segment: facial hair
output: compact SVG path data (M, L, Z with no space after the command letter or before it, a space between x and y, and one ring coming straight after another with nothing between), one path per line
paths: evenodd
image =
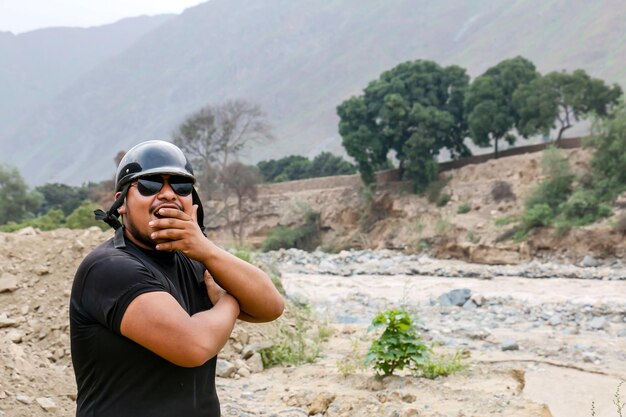
M156 242L149 237L151 236L147 235L141 234L138 230L134 228L134 224L131 222L126 222L125 226L125 230L137 241L141 243L152 250L156 250ZM127 216L130 217L130 210L127 206Z

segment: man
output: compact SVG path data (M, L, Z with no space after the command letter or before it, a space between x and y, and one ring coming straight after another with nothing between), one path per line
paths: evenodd
M83 260L75 276L70 303L70 324L72 359L78 388L76 417L200 417L220 416L219 402L215 388L216 355L227 341L237 318L252 322L267 322L281 316L284 306L284 301L265 272L219 248L203 235L203 208L193 186L195 179L191 166L182 151L174 145L163 141L148 141L133 147L122 159L117 170L115 203L107 213L98 210L95 216L116 228L114 237L98 247Z

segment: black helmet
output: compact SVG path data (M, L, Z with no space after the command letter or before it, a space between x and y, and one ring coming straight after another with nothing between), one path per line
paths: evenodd
M122 192L118 198L107 212L100 210L94 210L96 219L104 221L116 230L115 245L119 247L125 246L121 229L121 224L118 219L119 215L117 210L123 203L126 197L130 183L134 179L144 176L156 174L166 174L187 177L195 181L195 177L190 163L180 148L169 142L158 140L150 140L139 144L130 149L124 156L119 164L116 175L116 192ZM192 191L193 204L198 204L197 221L203 233L205 229L203 222L204 213L201 201L194 187Z
M156 140L150 140L139 144L130 149L121 160L116 173L116 191L120 191L124 185L139 177L155 174L166 174L182 176L190 178L195 182L195 178L192 167L190 163L182 151L175 145L166 141Z

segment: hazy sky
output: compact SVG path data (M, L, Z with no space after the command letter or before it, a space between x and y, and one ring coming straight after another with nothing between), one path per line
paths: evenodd
M111 23L126 17L170 13L180 13L185 9L208 0L0 0L0 31L10 31L16 34L40 28L57 26L88 27Z

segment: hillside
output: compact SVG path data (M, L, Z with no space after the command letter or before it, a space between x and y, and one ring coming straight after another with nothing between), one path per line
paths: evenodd
M37 108L23 109L24 119L12 118L0 131L0 160L17 165L32 185L54 180L74 184L107 178L113 170L111 162L118 151L147 138L168 138L183 118L203 105L240 97L260 103L275 126L276 143L250 151L248 158L253 161L295 153L304 154L340 149L335 108L341 101L359 92L383 71L405 60L432 59L444 65L459 64L474 76L505 58L521 54L535 62L541 71L581 68L610 82L626 82L623 63L626 51L622 38L622 23L626 15L626 3L616 0L564 2L560 0L512 2L492 0L448 0L439 2L395 0L384 2L372 0L332 1L328 2L273 0L260 3L250 0L211 0L170 19L92 69Z
M0 68L0 131L7 129L9 125L18 123L25 114L30 115L42 105L47 103L86 73L97 67L112 57L124 51L138 39L172 17L170 14L160 16L132 18L122 20L116 23L93 28L57 28L37 30L18 35L7 32L0 32L0 54L4 63Z
M270 230L277 225L298 227L309 210L320 213L321 242L319 247L332 253L351 248L364 249L392 249L412 253L426 252L438 258L455 259L484 264L517 264L534 260L549 261L580 265L586 257L596 262L619 263L626 254L626 244L621 233L617 232L614 227L624 215L624 205L620 200L615 206L611 217L593 225L572 229L564 236L558 236L553 229L537 230L524 241L518 242L509 238L501 238L513 227L505 221L517 218L523 213L525 196L541 181L541 152L505 157L446 171L440 174L440 178L447 178L448 182L442 192L450 195L450 201L441 208L424 197L405 191L409 184L395 181L393 177L380 180L370 208L366 205L361 192L361 182L358 175L321 178L265 185L261 186L257 201L250 204L253 215L245 227L246 243L259 247ZM231 238L224 219L215 216L223 205L220 201L208 201L207 206L207 225L212 238L227 243ZM563 150L574 172L587 172L590 158L589 151L582 148ZM497 181L505 181L511 188L514 198L495 202L491 191ZM468 206L467 212L459 212L460 205Z

